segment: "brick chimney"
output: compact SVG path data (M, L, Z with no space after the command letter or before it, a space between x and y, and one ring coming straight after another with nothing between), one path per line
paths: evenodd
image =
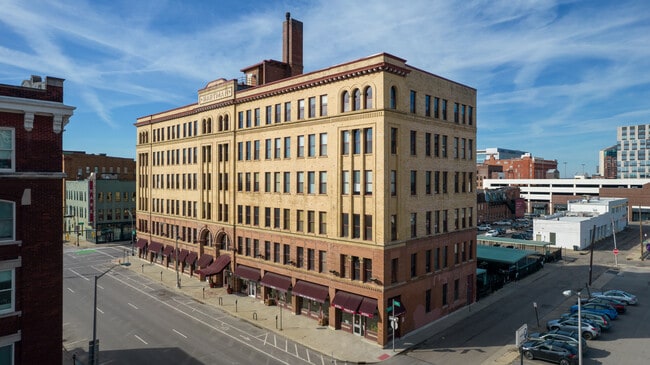
M291 19L291 15L288 11L286 14L286 20L283 24L283 62L289 64L291 76L299 75L303 73L303 23L297 20Z

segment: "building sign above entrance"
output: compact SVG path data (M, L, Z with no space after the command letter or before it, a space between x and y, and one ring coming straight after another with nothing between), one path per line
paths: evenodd
M199 94L198 104L201 105L225 99L232 98L233 96L233 85L228 85L218 89L207 91Z

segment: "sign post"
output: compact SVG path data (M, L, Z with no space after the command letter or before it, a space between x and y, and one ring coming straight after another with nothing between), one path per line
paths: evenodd
M390 322L390 325L392 329L392 345L393 353L395 350L395 330L399 327L398 322L398 317L394 315L395 311L395 307L401 307L401 303L393 298L392 301L392 305L387 308L387 312L391 313L391 314L388 318Z
M523 352L521 351L521 347L527 338L528 331L528 327L527 324L523 324L516 332L516 346L519 348L520 352L520 363L523 365Z

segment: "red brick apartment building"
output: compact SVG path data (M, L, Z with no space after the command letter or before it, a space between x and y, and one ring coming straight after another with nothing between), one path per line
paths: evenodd
M288 16L284 24L283 61L266 60L244 69L243 79L216 79L198 91L197 102L137 119L137 224L140 253L165 266L174 260L177 240L181 270L258 299L269 305L282 305L296 314L314 318L314 327L327 324L333 330L347 331L385 346L392 336L389 316L399 321L398 335L414 331L475 301L476 239L475 143L476 139L476 90L409 65L401 58L383 53L303 74L302 55L302 23Z
M32 76L30 80L23 81L22 86L0 85L0 338L0 364L61 364L62 334L62 233L63 219L61 210L63 173L61 168L62 132L75 108L63 104L63 79L46 77L44 81L39 76Z
M496 159L492 156L484 161L484 165L493 166L502 166L503 179L542 179L559 178L556 160L546 160L542 158L534 157L529 154L525 154L521 158L505 159Z

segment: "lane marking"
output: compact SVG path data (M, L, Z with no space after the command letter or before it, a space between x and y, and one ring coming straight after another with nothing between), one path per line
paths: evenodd
M89 279L88 278L84 276L72 269L69 269L69 271L70 271L76 275L82 278L87 281L89 281Z
M183 337L187 339L188 337L182 333L174 329L172 329L174 332Z
M104 314L104 313L101 309L97 308L98 309L96 310L102 314Z
M138 309L139 309L138 307L133 304L129 302L127 302L127 304L137 310Z
M75 293L75 291L68 287L67 289L72 293Z
M146 345L148 345L148 343L140 337L138 335L134 335L136 338Z
M250 341L250 337L242 335L241 333L240 336L240 337L247 341Z
M103 290L105 288L101 286L102 285L97 285L97 287Z

